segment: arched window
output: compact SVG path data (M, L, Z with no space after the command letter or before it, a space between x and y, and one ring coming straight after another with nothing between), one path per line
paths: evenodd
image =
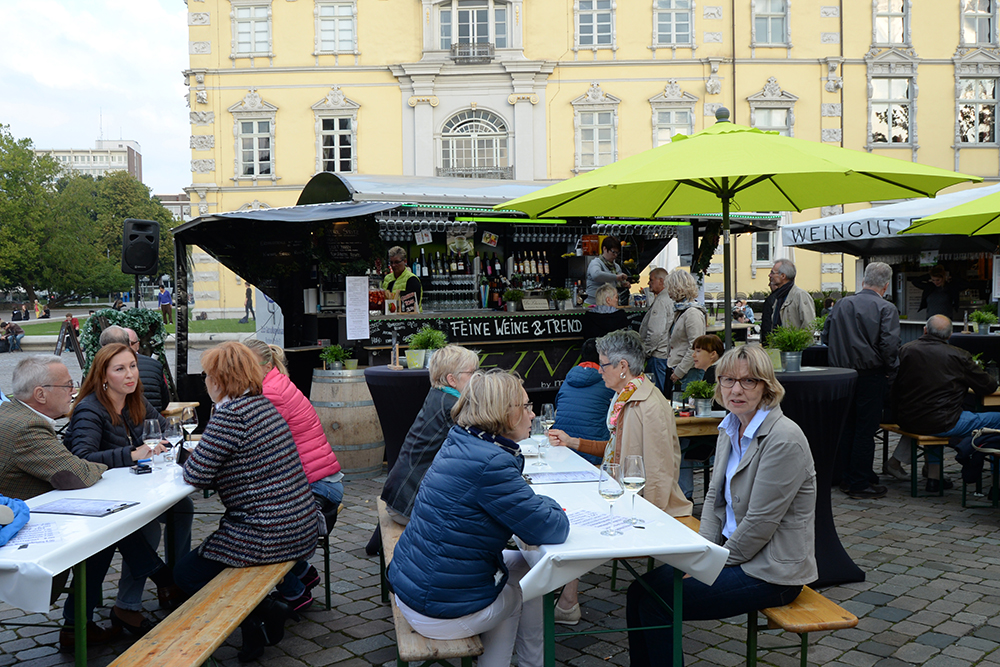
M438 170L438 175L474 178L490 178L509 179L513 178L512 169L509 165L508 140L508 130L506 122L500 117L490 111L471 109L459 113L451 117L444 125L442 132L442 165Z

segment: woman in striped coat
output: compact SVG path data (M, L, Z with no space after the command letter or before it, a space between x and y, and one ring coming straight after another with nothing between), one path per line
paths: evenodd
M184 465L184 480L198 488L216 490L226 510L218 528L176 565L175 582L188 594L194 593L227 567L241 567L307 559L315 550L318 537L318 513L290 431L272 403L262 395L261 377L255 355L242 343L226 342L204 353L201 360L208 392L216 407L199 444ZM283 624L289 611L286 604L267 597L242 625L244 646L239 656L242 662L260 657L264 646L276 644L283 634Z

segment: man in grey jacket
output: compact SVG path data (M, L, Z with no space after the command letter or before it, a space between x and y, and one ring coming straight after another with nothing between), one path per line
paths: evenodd
M852 499L882 498L888 489L877 484L878 479L873 470L874 437L882 416L884 397L897 372L900 341L899 315L895 306L883 298L892 276L892 269L883 262L873 262L866 267L861 292L839 299L828 317L822 335L822 343L829 345L829 362L831 366L856 369L859 375L852 405L839 443L837 468L843 472L841 487Z
M655 297L653 303L643 318L639 331L648 358L647 371L652 373L656 385L666 397L670 398L665 389L670 371L667 361L670 347L669 342L670 330L674 315L674 304L665 291L665 280L668 272L663 268L658 267L650 271L648 289Z
M782 326L800 328L807 328L816 317L815 303L812 297L803 289L795 285L796 269L794 263L787 259L777 259L769 275L769 286L772 292L765 301L763 308L760 334L762 342L766 342L766 338L775 327Z

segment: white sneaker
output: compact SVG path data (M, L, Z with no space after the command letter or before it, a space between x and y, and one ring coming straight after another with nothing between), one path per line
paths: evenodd
M556 624L572 626L577 625L581 619L581 611L578 603L566 611L557 605L555 607L554 619Z
M900 462L894 458L889 458L883 468L883 473L891 476L899 480L906 481L910 479L909 475L903 468Z

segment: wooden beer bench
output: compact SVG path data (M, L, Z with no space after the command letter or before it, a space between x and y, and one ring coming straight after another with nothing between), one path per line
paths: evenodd
M110 665L116 667L178 667L203 665L271 590L294 566L295 560L275 564L237 568L227 568L135 643Z
M386 510L385 503L380 497L377 502L382 544L380 555L380 564L382 595L382 602L391 601L396 636L397 652L397 666L402 667L412 662L420 663L424 667L434 664L450 665L449 660L460 658L462 667L472 667L472 658L483 654L483 645L478 635L468 638L453 640L438 640L426 638L415 631L402 615L397 606L394 597L389 595L386 573L386 569L392 558L395 547L405 527L391 520Z
M937 447L941 448L942 472L943 478L943 462L944 456L943 447L949 444L949 438L945 437L913 434L902 430L897 424L879 424L882 430L883 450L883 470L888 457L888 432L899 434L903 438L909 438L911 442L911 480L911 497L919 497L918 484L920 478L918 474L918 458L926 456L922 453L918 457L918 448ZM939 491L933 495L943 496L944 491L943 484L939 486Z

